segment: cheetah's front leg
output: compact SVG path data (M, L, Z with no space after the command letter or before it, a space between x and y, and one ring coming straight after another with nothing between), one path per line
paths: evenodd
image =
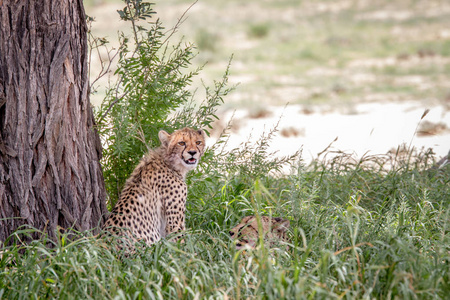
M166 207L166 234L169 234L174 232L183 231L185 230L185 201L183 201L179 203L175 203L175 201L171 202L170 201ZM176 240L180 239L182 237L178 237Z

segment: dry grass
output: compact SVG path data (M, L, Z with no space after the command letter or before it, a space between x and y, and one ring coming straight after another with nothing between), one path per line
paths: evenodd
M237 107L250 100L270 104L283 105L287 102L313 104L332 103L337 106L346 102L415 100L427 103L447 103L450 86L450 4L446 1L416 1L404 0L371 2L367 1L290 1L231 1L203 0L196 3L187 14L187 17L179 31L179 37L184 36L184 40L198 43L200 53L197 59L200 64L208 62L202 77L207 83L222 73L231 54L235 54L230 82L242 82L235 96L226 99ZM121 5L112 0L99 5L87 5L87 13L97 17L96 33L113 37L116 30L122 27L114 13ZM156 2L155 8L165 25L170 28L191 4L191 0L165 0Z

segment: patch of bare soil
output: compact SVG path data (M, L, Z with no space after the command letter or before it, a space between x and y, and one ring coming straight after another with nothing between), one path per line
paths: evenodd
M424 136L433 136L442 134L449 131L449 127L445 124L446 123L440 122L437 123L426 120L422 122L421 122L419 126L419 128L417 132L417 135L421 137Z

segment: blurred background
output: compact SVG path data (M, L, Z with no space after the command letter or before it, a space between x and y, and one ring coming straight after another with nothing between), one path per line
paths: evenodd
M374 1L338 0L226 0L155 0L153 8L167 29L173 28L181 18L182 22L173 40L196 44L199 53L194 61L194 67L205 65L193 89L205 84L211 85L222 77L232 55L229 82L237 88L225 99L209 143L213 143L232 118L231 134L227 147L233 148L248 140L254 141L277 125L277 133L270 149L281 155L289 155L300 149L306 162L318 157L323 150L347 152L356 156L384 154L402 147L432 148L438 159L450 151L450 0L378 0ZM112 46L118 45L118 30L127 32L129 26L120 20L116 10L124 8L123 2L116 0L84 1L86 13L95 19L91 29L94 35L107 38ZM104 98L103 89L109 82L105 76L98 83L98 92L91 98L95 106ZM92 76L96 75L98 58L92 57ZM203 96L198 92L199 102Z

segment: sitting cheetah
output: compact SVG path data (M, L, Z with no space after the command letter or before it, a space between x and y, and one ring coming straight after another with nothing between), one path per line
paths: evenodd
M151 245L170 233L185 230L185 205L187 193L187 187L184 181L187 172L195 168L204 152L205 142L205 134L203 130L194 130L187 127L170 134L162 130L157 134L161 142L160 147L150 151L140 162L127 180L118 200L103 228L114 234L130 236L133 241L144 240L147 245Z
M240 223L229 231L230 235L237 240L235 248L240 249L247 245L254 249L260 236L259 231L258 222L256 216L248 216L243 218ZM277 217L271 218L267 216L260 216L263 233L264 243L270 247L277 243L278 240L287 241L286 233L290 226L290 221Z

